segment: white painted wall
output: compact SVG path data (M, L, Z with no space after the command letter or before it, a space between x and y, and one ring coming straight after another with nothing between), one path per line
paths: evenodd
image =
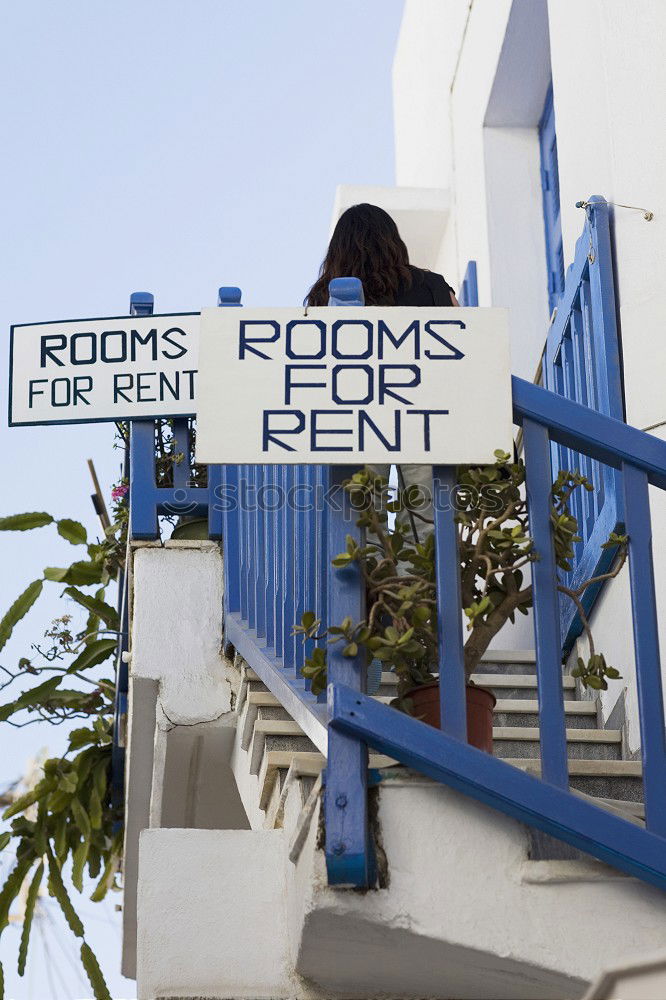
M597 193L618 204L611 210L628 422L661 433L666 424L666 397L660 388L666 371L666 278L666 129L666 62L663 57L663 39L666 35L666 2L658 0L508 0L453 0L443 3L407 0L394 66L396 172L398 184L451 186L452 209L434 265L458 286L470 257L478 261L480 304L506 305L511 309L512 363L515 373L532 378L549 328L537 128L552 67L558 146L565 265L570 262L585 219L575 202ZM608 586L593 618L598 645L621 671L628 690L630 751L639 746L630 612L626 577ZM666 539L666 502L658 495L652 500L656 555ZM602 699L607 716L623 686L616 683ZM666 573L657 567L660 608L666 608ZM646 222L641 212L619 207L620 202L654 211L654 220ZM662 646L666 650L666 613L661 613Z
M323 853L317 846L319 809L315 809L303 849L295 865L287 857L300 807L299 792L289 795L282 831L147 830L142 834L140 859L138 996L142 1000L158 997L281 998L293 1000L395 997L456 997L483 1000L557 1000L580 997L603 968L652 954L662 945L666 900L662 893L593 862L529 862L525 827L457 792L394 768L379 789L378 817L390 875L389 888L360 893L328 888Z

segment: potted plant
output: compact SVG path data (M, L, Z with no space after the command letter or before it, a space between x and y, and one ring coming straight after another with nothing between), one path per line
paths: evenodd
M326 646L344 641L344 654L352 658L364 650L368 665L374 658L398 675L398 694L392 705L439 728L439 700L435 548L432 525L418 512L407 490L391 501L386 480L366 467L345 483L354 509L360 511L358 523L365 531L365 543L360 545L349 535L346 550L332 560L339 569L356 561L366 586L367 616L360 623L347 619L324 630L312 610L305 613L293 632L315 643L302 670L317 694L326 686ZM498 450L494 465L459 468L455 504L458 529L462 602L467 622L467 636L464 646L469 743L492 753L492 712L495 701L493 693L472 684L471 678L494 636L518 613L526 614L532 603L532 587L525 570L538 557L529 534L529 517L524 488L525 464ZM569 505L575 489L593 490L588 480L577 472L560 471L552 488L551 524L558 569L570 571L578 527ZM596 651L581 597L591 579L573 591L561 582L558 589L576 603L590 647L587 662L580 658L573 672L586 687L607 688L607 678L621 677ZM619 550L613 570L593 580L617 576L627 556L627 537L613 534L604 545ZM393 530L389 530L389 512L397 515ZM419 520L426 530L414 529Z

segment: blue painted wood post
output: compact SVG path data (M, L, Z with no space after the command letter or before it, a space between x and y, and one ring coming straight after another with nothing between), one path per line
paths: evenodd
M155 420L132 420L129 426L130 444L130 484L129 492L130 514L130 537L139 540L152 540L158 537L158 520L157 509L153 499L156 486L155 477ZM152 315L154 310L154 296L147 292L135 292L130 295L130 316L145 316Z
M125 745L121 738L128 709L129 670L123 655L129 650L129 626L127 576L125 572L119 572L117 583L117 608L120 627L119 639L116 657L116 687L114 703L114 717L111 772L111 785L112 803L115 808L122 809L124 801L125 765ZM155 300L150 292L136 292L130 295L129 312L131 316L152 315ZM123 478L131 484L131 470L130 441L125 443L123 462ZM117 820L114 825L114 833L122 828L122 820ZM131 506L131 496L128 495L126 502ZM130 435L133 426L130 422ZM145 421L151 425L153 421Z
M626 531L629 537L629 562L637 688L639 706L646 828L654 833L666 837L666 735L664 725L664 712L652 546L652 533L647 474L629 463L622 463Z
M368 745L354 737L329 728L325 799L326 858L329 885L367 887L375 882L373 854L369 836L367 795L368 769ZM328 625L339 624L348 616L357 624L365 616L365 596L358 563L330 571L327 610ZM341 484L357 470L353 467L333 466L329 469L331 486L338 489L342 511L329 511L328 544L328 563L338 553L346 550L347 534L361 544L361 531L356 523L357 517ZM364 692L366 679L365 658L361 653L354 657L345 657L343 653L344 643L338 642L328 648L327 660L329 705L331 705L336 685L343 684L355 691ZM351 278L340 278L329 284L329 305L362 306L364 302L361 281Z
M438 628L438 649L441 727L447 734L463 741L467 740L466 697L462 621L460 566L458 535L453 498L457 481L455 466L436 466L433 471L433 493L436 569Z
M237 465L208 465L208 504L209 538L223 538L223 554L225 605L226 611L237 612L241 610L241 567L239 499L238 495L239 477ZM241 289L235 286L221 286L218 291L218 307L240 307L242 296Z
M530 532L539 559L531 565L540 728L541 774L543 780L564 789L569 786L561 658L561 642L555 554L551 525L552 487L549 437L547 428L530 420L523 420L526 478Z

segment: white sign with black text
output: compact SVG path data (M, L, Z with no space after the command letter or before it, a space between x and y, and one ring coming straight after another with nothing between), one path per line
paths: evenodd
M194 415L198 361L200 313L184 313L141 317L121 317L16 325L11 327L9 425L50 424Z
M204 309L201 314L200 357L197 397L197 461L204 463L423 463L427 464L492 463L496 448L512 451L512 417L508 318L507 310L492 308L329 307L304 309Z

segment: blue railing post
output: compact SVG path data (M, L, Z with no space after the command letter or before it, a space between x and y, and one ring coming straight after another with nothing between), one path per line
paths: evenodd
M368 825L368 746L357 738L329 728L325 799L326 857L329 885L367 887L375 882L373 854ZM363 586L358 564L354 562L345 568L331 571L327 604L327 624L338 625L348 616L356 625L365 615ZM348 535L361 545L361 531L356 523L358 517L342 484L357 470L353 467L330 466L330 483L342 509L329 512L328 547L328 563L338 553L346 550ZM333 699L336 686L342 684L359 693L365 690L365 656L360 652L354 657L343 656L344 642L339 642L329 646L327 660L329 705ZM329 284L329 305L363 306L364 299L361 281L353 278L339 278Z
M526 478L530 531L538 559L531 565L532 577L538 701L539 710L541 760L541 774L544 781L567 790L569 785L561 658L561 647L556 566L551 521L552 491L549 436L547 428L526 419L523 424Z
M626 531L629 537L629 563L633 629L643 768L645 816L647 830L666 837L666 735L664 725L664 710L652 546L652 533L647 472L625 461L622 466Z
M209 536L223 539L224 602L226 610L230 612L237 612L241 610L241 573L239 489L239 465L208 465L209 519ZM218 290L218 307L241 307L242 290L235 286L221 286Z
M117 583L117 607L119 622L119 638L116 656L116 681L111 772L112 804L118 810L122 809L124 801L125 762L125 751L124 732L126 724L128 705L129 671L124 657L129 648L129 624L127 582L127 573L119 571ZM130 295L130 315L135 316L152 315L155 297L149 292L135 292ZM126 441L123 459L123 478L131 483L130 443ZM121 828L121 820L116 820L114 833ZM126 502L130 503L129 495Z
M454 492L457 483L455 466L439 466L434 468L433 491L438 623L438 659L439 665L441 729L449 735L463 741L467 739L466 703L460 570L460 557L458 543L458 529L455 521Z

